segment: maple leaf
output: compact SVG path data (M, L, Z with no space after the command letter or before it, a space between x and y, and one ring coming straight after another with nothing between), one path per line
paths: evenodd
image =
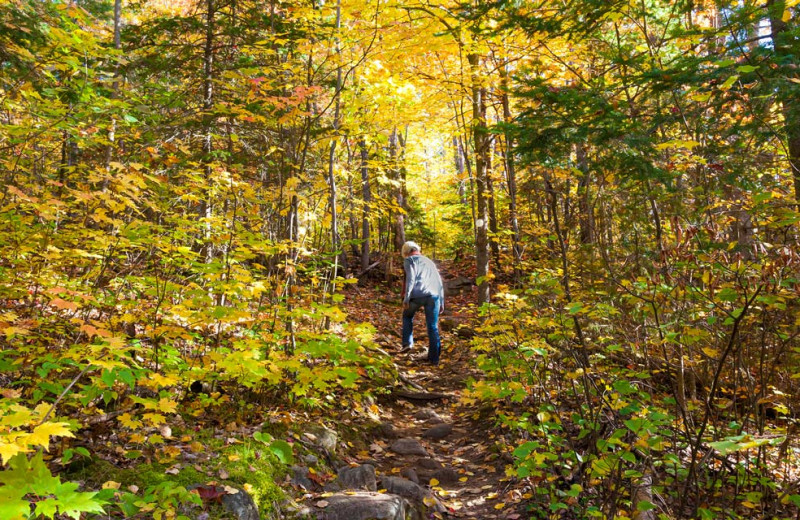
M0 459L6 465L10 459L19 453L24 453L31 451L25 446L21 446L15 443L8 443L0 441Z
M78 485L72 482L68 482L61 485L55 494L57 498L58 506L60 513L76 520L80 519L82 513L105 513L102 506L104 502L96 498L96 493L92 492L80 492L76 491Z
M157 409L165 413L175 413L177 408L177 404L176 402L166 398L163 398L159 400Z
M48 450L51 436L75 437L74 435L69 429L68 423L55 423L49 422L37 426L32 433L26 436L25 440L27 444L43 446L46 451Z
M192 491L197 493L204 502L221 502L221 497L227 494L224 488L222 488L215 486L199 486Z
M150 423L154 426L158 426L158 425L163 423L167 420L163 415L154 413L147 413L143 415L143 419Z

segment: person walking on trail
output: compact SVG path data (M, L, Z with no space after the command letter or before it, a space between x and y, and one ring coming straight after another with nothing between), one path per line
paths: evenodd
M437 268L433 261L421 254L420 246L414 242L409 241L404 243L401 250L404 260L405 279L403 299L402 330L402 351L410 351L413 347L413 317L420 308L424 308L426 321L429 345L426 361L433 365L438 365L440 356L441 346L438 325L439 313L444 310L444 287Z

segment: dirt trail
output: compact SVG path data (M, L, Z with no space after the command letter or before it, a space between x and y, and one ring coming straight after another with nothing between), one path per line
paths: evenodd
M511 462L503 447L505 442L496 433L493 415L480 417L475 406L466 404L461 399L469 379L479 377L470 346L469 329L474 326L474 307L475 289L447 299L446 311L441 319L442 353L439 366L432 366L424 362L428 342L423 311L419 311L414 320L415 346L412 353L400 353L401 308L398 296L387 296L385 288L360 288L348 298L353 319L372 322L378 330L378 342L394 359L404 379L416 388L407 388L412 393L445 393L445 398L425 399L418 396L400 397L396 393L379 404L384 434L383 438L375 438L369 448L379 475L392 475L418 481L421 486L429 488L448 510L441 516L516 519L528 517L522 508L524 490L518 489L519 483L505 476L506 465ZM419 451L419 444L428 454L397 454L398 439L412 439L400 442L410 445L412 451ZM359 316L358 301L371 301L369 313L373 318ZM469 330L460 333L451 327L461 324Z

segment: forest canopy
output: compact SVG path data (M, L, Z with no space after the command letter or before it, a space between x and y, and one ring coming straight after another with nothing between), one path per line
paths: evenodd
M800 317L800 32L798 0L471 0L467 1L287 0L0 0L0 446L0 518L180 517L184 503L219 504L192 464L176 465L183 455L211 450L215 431L233 423L218 450L232 463L217 480L249 485L263 514L273 510L301 444L288 433L296 422L338 422L344 413L370 421L393 388L409 381L387 351L393 340L374 307L399 314L403 242L413 238L446 269L470 280L469 302L450 312L470 317L452 343L471 356L456 400L504 440L496 448L510 486L518 486L513 513L496 507L498 518L796 518L800 509L797 424ZM227 452L247 440L265 452ZM147 485L121 470L158 475Z

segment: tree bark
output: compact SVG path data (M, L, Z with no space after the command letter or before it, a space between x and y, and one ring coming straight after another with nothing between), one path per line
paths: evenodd
M501 271L500 256L500 250L498 238L498 221L496 211L496 195L494 185L494 163L493 159L494 155L494 149L496 142L494 137L487 137L487 146L491 153L487 153L487 158L486 167L487 171L486 176L486 182L488 197L488 206L489 230L492 235L489 241L492 256L495 266L499 273Z
M475 160L476 196L477 201L476 236L475 244L476 252L476 267L478 283L478 294L477 301L479 305L490 301L488 227L487 180L487 150L486 104L485 100L486 89L480 85L480 56L475 53L471 53L467 56L470 67L473 120L473 133Z
M333 123L334 137L331 141L329 153L328 175L329 193L329 203L331 214L331 236L333 253L337 256L332 274L332 279L337 278L340 264L343 271L347 270L347 260L345 252L341 246L341 242L338 227L337 190L335 175L335 153L340 125L341 99L340 94L343 82L342 68L341 64L337 66L334 117ZM335 48L336 54L340 55L340 46L338 38L338 32L341 27L341 0L337 0L335 28L337 32Z
M211 128L212 124L213 92L213 80L215 21L216 8L213 0L206 0L206 32L204 45L203 72L203 99L202 103L203 113L202 117L204 134L202 148L202 160L204 164L204 183L205 192L201 200L199 211L199 218L204 222L204 249L206 261L211 262L213 255L213 249L210 241L211 235L211 219L213 212L211 197L211 191L209 187L213 173L212 159L213 145Z
M581 173L578 184L578 214L580 234L579 236L581 244L589 244L593 242L593 230L594 224L592 210L590 202L590 174L586 154L586 149L585 144L580 143L576 145L577 168Z
M466 196L466 181L464 177L465 167L463 153L458 139L455 135L452 139L454 158L454 163L457 175L459 199L462 205L467 205L468 202Z
M359 142L361 162L362 200L363 204L362 213L362 226L361 265L362 272L366 272L370 263L370 236L369 207L371 200L371 193L369 180L368 159L368 152L365 139L362 137Z
M101 184L104 191L108 188L110 172L110 166L115 142L116 118L112 117L108 132L108 139L109 143L106 145L105 156L105 161L106 177ZM114 0L114 22L113 20L114 31L113 41L115 50L119 51L121 48L121 0ZM114 68L114 79L112 83L112 90L110 96L111 100L118 98L119 84L119 66L117 63Z
M514 262L514 280L518 282L521 276L521 265L522 257L520 239L520 231L518 217L517 204L516 166L513 155L513 141L507 127L512 121L512 117L510 109L507 62L500 68L501 80L501 100L503 111L503 118L506 125L506 129L504 133L505 143L505 151L504 156L506 169L509 198L509 215L510 225L512 232L512 246Z
M395 212L393 221L394 241L394 247L396 252L400 251L405 240L404 219L404 213L406 205L405 198L405 179L402 170L400 156L402 156L402 150L398 152L399 142L402 140L395 126L390 136L389 145L391 178L395 181L395 199L398 210Z
M792 176L796 203L800 206L800 106L797 102L796 95L797 89L792 82L783 79L777 84L778 98L781 102L784 119L783 131L786 135L787 143L788 160ZM785 0L768 0L766 6L768 10L771 29L771 35L776 63L796 63L792 55L796 53L797 43L790 23L783 20L783 14L787 8ZM786 76L797 78L797 73L793 70L786 70Z

